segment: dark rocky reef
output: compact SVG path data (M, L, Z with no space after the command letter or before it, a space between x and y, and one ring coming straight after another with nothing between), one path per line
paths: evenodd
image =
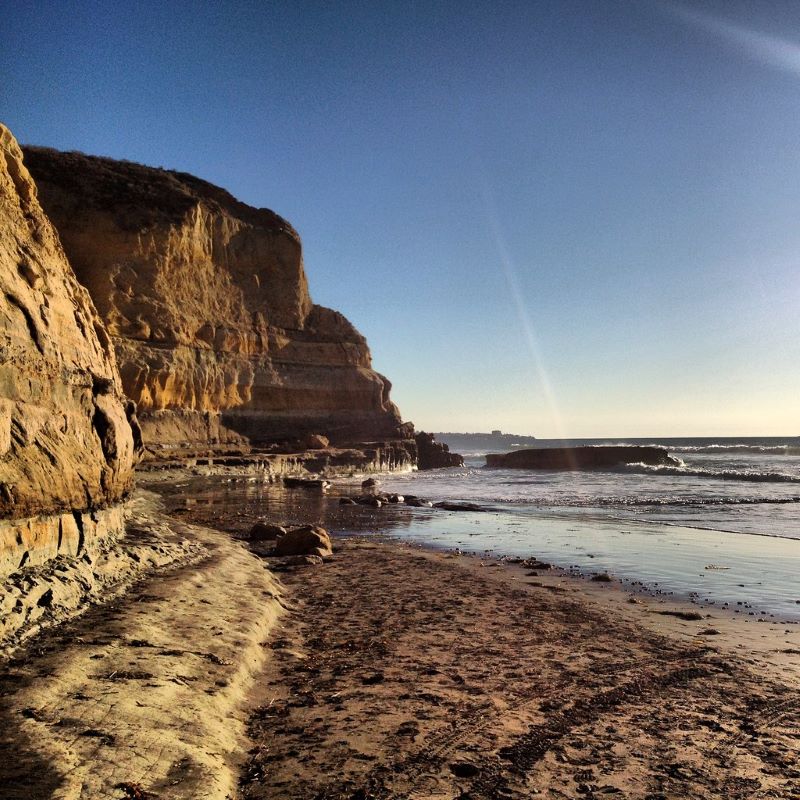
M665 448L648 446L585 446L581 447L546 448L518 450L503 454L486 454L486 466L492 468L507 468L561 470L594 469L617 466L629 463L643 463L649 465L670 465L677 466L679 462L670 456Z
M158 458L151 459L140 467L140 472L161 472L166 470L207 467L212 469L239 468L254 472L262 472L272 480L287 476L306 478L315 476L334 477L348 477L356 473L371 473L409 471L417 464L416 447L413 440L399 440L363 443L341 448L332 447L309 450L286 448L283 452L277 449L234 454L221 454L209 452L203 454L191 453L187 451L158 451Z
M432 433L420 432L414 436L417 447L418 469L423 470L450 467L460 467L464 465L464 459L460 454L450 453L448 444L438 443Z

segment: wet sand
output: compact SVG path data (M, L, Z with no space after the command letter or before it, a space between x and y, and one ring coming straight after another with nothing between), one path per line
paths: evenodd
M247 522L263 514L277 521L319 524L335 533L378 533L438 548L520 556L535 555L580 575L608 572L632 590L672 600L684 599L702 608L725 609L754 621L800 623L800 544L798 540L657 524L614 521L584 513L568 517L542 512L513 513L488 506L484 514L388 504L377 510L362 506L339 506L339 495L360 495L360 481L336 481L328 494L283 488L253 477L231 476L227 479L213 479L194 476L168 487L171 505L195 518L235 533L246 531ZM383 491L419 490L411 477L386 475L380 483ZM443 499L435 494L429 500Z
M249 724L254 749L241 786L245 798L469 798L548 797L702 798L800 797L800 626L741 618L730 612L631 591L630 584L596 582L555 569L530 569L487 558L461 556L368 535L339 538L334 559L322 567L281 572L285 597L293 604L273 642L273 656L259 685L262 696ZM237 511L213 493L176 513L239 534L259 515L274 521L323 522L336 530L385 531L400 537L413 526L413 511L402 507L336 509L337 499L311 493L232 489Z

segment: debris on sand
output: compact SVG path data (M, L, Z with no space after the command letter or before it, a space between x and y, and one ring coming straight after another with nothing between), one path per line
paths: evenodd
M659 610L652 612L662 615L675 617L683 620L692 621L701 620L704 618L702 614L696 611L672 610Z

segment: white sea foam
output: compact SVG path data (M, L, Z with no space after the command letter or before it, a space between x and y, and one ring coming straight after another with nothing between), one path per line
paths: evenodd
M740 444L727 445L721 444L713 444L709 445L695 446L688 445L676 446L662 445L674 453L722 454L727 453L747 455L752 454L786 456L800 456L800 448L788 445L769 446Z
M520 555L534 554L552 562L612 573L641 581L656 581L657 588L695 596L699 589L716 603L745 600L783 618L800 620L797 601L797 568L800 546L800 438L773 438L741 440L682 439L670 441L642 440L596 440L539 442L540 446L606 445L615 443L663 445L678 464L655 466L639 463L606 470L535 470L483 469L483 452L470 452L466 468L437 470L381 479L384 490L424 496L431 500L473 501L489 509L489 513L428 511L420 524L412 523L400 533L439 545ZM707 564L725 565L727 570L703 570Z
M661 442L679 463L667 466L635 464L614 469L575 471L485 469L481 451L471 451L465 468L438 470L388 478L383 482L385 490L420 495L429 499L474 502L492 508L492 520L505 510L514 514L551 514L579 518L595 515L646 524L673 525L800 539L800 459L787 453L790 447L800 452L800 438L735 440L685 439ZM552 442L547 445L626 443L622 439L575 442ZM627 441L630 445L659 443L653 439Z
M639 462L620 466L619 470L625 472L635 472L645 474L685 477L690 476L700 478L735 481L760 482L800 483L800 476L784 472L768 471L762 471L754 469L718 469L698 467L691 467L678 458L679 466L661 465L650 465Z

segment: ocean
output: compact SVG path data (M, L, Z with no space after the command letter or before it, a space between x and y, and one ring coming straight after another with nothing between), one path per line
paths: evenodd
M162 489L172 507L192 506L213 527L226 519L239 520L239 528L262 516L283 524L321 523L335 535L375 533L435 547L495 556L533 556L584 576L607 572L632 590L729 610L749 621L766 620L800 624L800 437L755 439L656 439L537 441L537 446L625 444L662 444L681 465L665 467L631 464L608 470L579 471L497 470L484 467L486 450L464 451L465 467L379 475L380 491L419 496L434 501L458 501L480 504L485 511L450 511L388 503L382 509L339 504L339 497L360 495L362 477L335 479L329 493L284 488L257 477L196 476Z
M537 447L579 445L663 445L680 463L679 467L630 464L609 470L583 471L490 470L484 466L486 450L464 451L465 467L385 476L380 486L384 491L419 495L430 499L479 503L489 509L483 513L433 511L418 522L396 532L397 536L433 545L495 555L533 555L581 572L606 572L655 593L681 597L706 605L718 605L753 618L800 620L800 437L727 438L539 440Z

